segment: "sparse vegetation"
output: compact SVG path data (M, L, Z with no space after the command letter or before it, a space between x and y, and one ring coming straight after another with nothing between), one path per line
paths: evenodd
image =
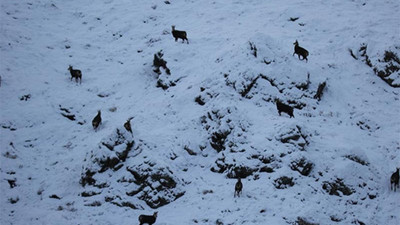
M250 49L252 51L252 55L257 58L257 49L256 45L252 42L249 41Z
M359 157L355 155L346 155L345 158L346 158L362 165L367 166L370 164L364 160L363 160Z
M292 161L290 166L292 170L297 171L302 175L304 176L308 176L311 172L313 168L314 164L306 159L305 158L301 158L301 159L293 161Z
M362 61L367 65L373 69L374 73L389 85L396 88L400 87L400 60L398 55L394 51L390 50L384 50L383 57L376 60L372 60L371 58L367 53L367 49L368 45L364 42L359 49L358 52ZM352 50L350 52L353 58L357 59L360 57L355 56ZM397 51L398 47L394 47Z
M320 225L317 223L312 223L303 218L299 217L298 217L295 224L298 225Z
M229 134L232 133L228 130L224 131L218 131L213 133L211 137L210 145L218 152L225 150L225 143Z
M274 186L278 189L286 189L286 188L294 186L295 182L294 184L293 179L292 177L283 176L275 180L274 181Z
M334 195L338 196L345 195L350 195L354 193L354 190L353 190L346 186L343 182L343 180L338 178L333 182L324 182L322 188L326 191L327 191L329 195Z
M166 74L170 75L171 73L168 67L167 68L167 63L163 58L164 53L163 53L161 49L160 51L155 54L154 55L153 63L154 71L155 72L159 75L161 75L161 71L160 68L163 68L165 70Z
M326 85L326 82L323 82L319 84L317 92L314 96L315 99L319 99L317 100L320 101L324 90Z

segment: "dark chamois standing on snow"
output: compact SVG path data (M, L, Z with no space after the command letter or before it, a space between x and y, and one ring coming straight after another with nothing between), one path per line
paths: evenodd
M300 56L301 55L303 59L301 59L302 60L306 59L306 62L308 62L307 56L309 55L309 52L305 49L299 46L299 44L297 40L296 40L294 44L295 45L294 50L293 57L295 53L296 54L297 54L300 60Z
M293 111L293 107L290 106L283 103L278 99L276 100L276 104L279 115L281 115L281 112L284 112L286 113L291 117L289 118L293 117L294 119Z
M160 67L162 67L166 72L169 76L171 74L169 68L166 66L167 62L162 58L163 56L162 50L154 54L153 65L155 67L154 72L155 72L160 75L161 74Z
M320 101L322 96L323 91L326 85L326 82L322 82L324 83L320 83L318 87L317 93L315 94L314 99L318 99L318 101Z
M243 185L240 178L238 178L237 183L236 181L235 188L234 197L240 197L240 196L242 192Z
M154 212L154 214L152 215L140 215L138 219L139 219L140 225L147 224L151 225L155 223L156 222L157 214L159 212Z
M70 65L68 69L70 71L71 77L71 82L74 77L75 79L75 80L77 83L79 78L80 84L82 79L82 74L80 70L78 70L72 69L74 68Z
M133 118L132 117L128 119L124 124L125 129L129 132L132 133L131 125L130 122Z
M396 172L391 175L391 180L390 178L391 186L391 190L392 190L396 191L396 187L399 188L399 168L397 168Z
M98 128L102 121L101 115L101 111L99 110L98 109L98 114L96 115L92 121L93 128L96 130Z
M181 40L182 38L183 44L186 39L187 43L188 45L189 43L187 38L187 34L186 31L183 31L175 30L175 26L173 24L172 29L172 34L175 39L176 42L180 37Z

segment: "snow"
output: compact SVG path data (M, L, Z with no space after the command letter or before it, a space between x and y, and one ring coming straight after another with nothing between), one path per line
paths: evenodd
M138 224L138 216L159 211L156 224L296 224L300 219L317 224L382 224L395 225L400 223L400 194L390 190L389 178L400 164L400 90L384 83L362 59L356 60L349 54L349 48L360 58L360 45L367 44L366 52L374 65L384 69L381 59L387 49L399 54L400 4L398 0L308 1L271 0L169 1L119 0L5 1L1 3L0 20L0 107L0 224ZM126 159L119 161L120 170L110 168L101 173L98 159L120 156L130 142L135 142ZM235 177L244 166L255 170L243 180L243 196L233 198ZM153 57L161 49L172 75L163 72L159 77L152 69ZM354 193L331 195L322 187L339 179ZM291 168L292 163L302 158L314 164L310 174L305 176ZM96 184L106 183L106 188L80 184L82 176L88 168L96 171ZM294 107L294 119L283 113L280 117L273 100L277 98ZM307 63L293 56L293 43L295 39L310 52ZM136 170L149 175L144 187L136 196L126 194L143 186L128 170ZM189 43L175 42L171 34L171 25L176 25L176 29L187 31ZM212 147L213 134L229 130L221 150ZM172 202L153 210L143 199L155 200L161 195ZM83 72L82 85L70 80L69 65ZM276 188L276 180L284 176L293 178L294 185L283 189ZM103 122L96 132L90 122L101 109ZM111 151L102 143L116 140L120 130L123 140ZM321 82L327 83L320 102L313 98ZM176 84L165 90L157 86L157 79ZM123 124L131 117L132 134L124 130ZM168 176L176 182L176 188L162 189L164 184L171 185ZM149 170L161 172L168 177L154 178ZM400 80L398 72L390 75L396 85ZM258 171L265 166L274 169L271 173ZM83 192L100 193L90 197L82 197ZM138 208L120 207L125 202ZM75 120L65 118L62 114L75 116ZM201 105L194 100L199 97L205 103ZM257 47L257 58L252 49L252 45ZM227 165L221 174L218 170ZM15 187L8 182L15 181Z

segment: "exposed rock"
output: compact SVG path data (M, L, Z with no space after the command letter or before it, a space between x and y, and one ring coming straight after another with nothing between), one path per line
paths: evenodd
M308 161L307 159L303 158L296 160L291 162L290 168L295 171L298 171L301 175L306 176L308 176L312 170L314 165L313 163Z
M216 109L209 111L206 115L202 116L200 120L204 128L209 134L209 140L210 146L218 152L228 150L231 152L241 152L245 151L245 147L244 147L247 143L246 132L250 124L246 120L242 118L236 107L228 107L221 109Z
M308 135L303 134L301 128L298 126L297 126L290 128L286 128L286 127L281 130L276 137L276 139L283 143L291 144L291 145L295 146L301 150L305 150L306 145L308 145L307 136Z
M367 65L373 69L374 73L389 85L396 88L400 87L400 60L399 56L400 52L400 46L389 47L389 50L384 50L383 57L378 53L375 55L368 55L368 44L363 43L359 49L356 56L351 49L350 54L356 59L360 59Z
M354 193L354 190L351 189L344 184L342 180L342 179L337 178L334 182L324 182L322 188L330 194L328 195L332 195L341 196L342 194L345 195L350 195Z
M346 155L345 158L347 158L355 162L365 166L368 166L369 164L368 162L355 155Z
M82 192L81 196L87 198L95 197L96 201L86 205L91 206L98 206L102 204L97 197L103 193L108 193L104 200L105 202L109 202L117 206L135 209L144 209L141 205L128 200L132 198L142 200L148 205L153 208L157 208L167 204L175 200L180 197L185 193L182 188L186 183L174 175L174 173L166 166L161 166L157 161L138 159L139 163L135 159L145 146L141 143L137 144L132 134L124 128L117 129L109 136L101 141L97 149L93 150L87 154L86 160L86 165L84 166L80 182L86 190ZM113 186L115 182L120 183L124 183L124 185ZM124 192L127 196L118 196Z
M293 179L292 177L283 176L275 180L274 181L274 186L278 189L286 189L286 188L294 186L295 182L294 184Z
M129 196L136 196L140 199L145 201L151 208L157 208L167 204L173 201L182 196L185 192L180 189L180 187L177 187L177 182L184 183L184 182L180 180L167 168L158 167L154 168L149 164L143 164L133 167L127 167L127 169L133 176L135 180L134 183L138 185L137 188L126 193Z
M298 217L295 224L298 225L320 225L317 223L312 223L303 218L299 217Z

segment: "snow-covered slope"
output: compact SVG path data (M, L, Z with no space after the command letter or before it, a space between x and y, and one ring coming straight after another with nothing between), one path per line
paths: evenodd
M400 164L400 90L396 87L400 82L399 66L400 48L400 4L398 0L330 1L264 1L260 0L240 1L225 0L215 1L76 0L64 1L5 1L1 2L0 26L0 152L0 224L138 224L138 216L159 211L156 224L374 224L400 224L400 192L391 192L389 178ZM171 74L162 69L160 76L153 71L154 54L161 51ZM295 40L310 52L307 63L292 55ZM294 119L285 114L279 115L275 103L276 98L294 108ZM170 25L176 25L176 29L187 31L189 44L174 41ZM70 79L69 64L83 72L82 84ZM243 177L243 195L237 199L233 197L236 177ZM102 111L102 123L96 132L91 123L98 110ZM313 98L322 82L327 84L320 100ZM129 117L132 133L128 132L124 126Z

